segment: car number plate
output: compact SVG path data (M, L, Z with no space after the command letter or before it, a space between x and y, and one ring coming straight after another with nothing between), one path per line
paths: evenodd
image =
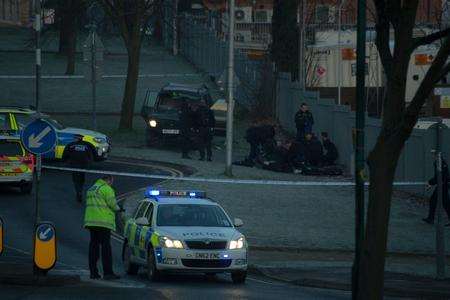
M164 134L179 134L179 130L177 129L163 129L162 132Z
M220 254L218 253L195 253L195 259L203 259L207 260L214 259L220 259Z

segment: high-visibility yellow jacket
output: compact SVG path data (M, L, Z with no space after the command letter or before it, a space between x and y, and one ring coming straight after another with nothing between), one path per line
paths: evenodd
M115 193L112 187L108 183L101 179L99 179L92 187L88 189L87 193L86 202L86 206L84 222L84 227L101 227L106 228L112 230L116 230L115 217L115 213L120 210L116 202Z

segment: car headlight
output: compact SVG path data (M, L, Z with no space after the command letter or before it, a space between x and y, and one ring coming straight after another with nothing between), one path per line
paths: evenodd
M242 249L244 247L245 243L245 238L243 237L238 238L240 239L235 240L231 240L229 244L229 249L231 250L238 249Z
M157 125L157 121L155 120L150 120L149 122L149 126L153 128L155 128Z
M160 237L159 242L160 240L160 245L161 247L170 248L182 249L184 248L182 242L179 240L172 239L168 237L162 236L164 237Z
M97 143L106 143L106 139L101 137L94 137L94 138L93 140Z

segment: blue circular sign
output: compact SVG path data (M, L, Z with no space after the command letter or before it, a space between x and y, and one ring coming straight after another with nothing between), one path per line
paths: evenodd
M39 225L36 231L36 235L39 240L43 242L47 242L51 240L54 236L54 227L49 224L42 224L40 225Z
M57 135L55 129L46 121L39 119L32 122L26 126L21 135L21 140L24 147L30 152L34 154L42 154L46 153L50 151L55 147L57 139Z

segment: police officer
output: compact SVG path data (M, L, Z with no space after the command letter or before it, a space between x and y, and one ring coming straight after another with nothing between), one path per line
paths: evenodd
M89 168L93 160L93 154L89 144L83 141L83 135L75 135L75 141L68 145L67 148L66 157L69 162L69 166L73 168L84 169ZM76 198L78 202L82 202L83 189L85 182L85 172L72 172L72 178L74 185L76 193Z
M297 130L297 141L301 142L305 139L305 135L311 133L312 133L312 128L314 124L314 119L312 113L310 112L308 107L306 103L302 103L300 107L300 108L295 115L295 122Z
M103 278L107 280L119 279L120 277L114 274L112 266L112 253L110 240L111 230L116 230L116 222L115 218L116 212L123 211L118 205L116 201L114 189L112 188L113 182L113 176L107 175L96 181L94 185L87 191L85 216L84 219L84 227L90 231L89 256L90 279L99 279L100 275L97 268L97 262L100 256L100 246L101 251L103 270Z
M442 201L443 207L450 221L450 203L449 192L448 192L450 177L448 165L444 159L442 159ZM435 174L433 178L430 179L428 183L428 187L435 186L435 188L429 202L429 210L428 217L423 219L423 221L429 224L433 224L435 216L437 205L438 196L437 183L437 172L436 161L434 164L434 170ZM446 226L450 226L449 222Z
M206 104L202 103L197 109L196 114L196 128L198 132L199 143L198 148L200 156L200 160L205 160L205 150L206 154L207 161L212 161L212 143L215 125L215 118L214 113Z
M190 146L191 142L191 138L193 125L193 111L185 99L181 106L179 111L180 129L180 139L182 151L182 158L191 159L189 155Z

